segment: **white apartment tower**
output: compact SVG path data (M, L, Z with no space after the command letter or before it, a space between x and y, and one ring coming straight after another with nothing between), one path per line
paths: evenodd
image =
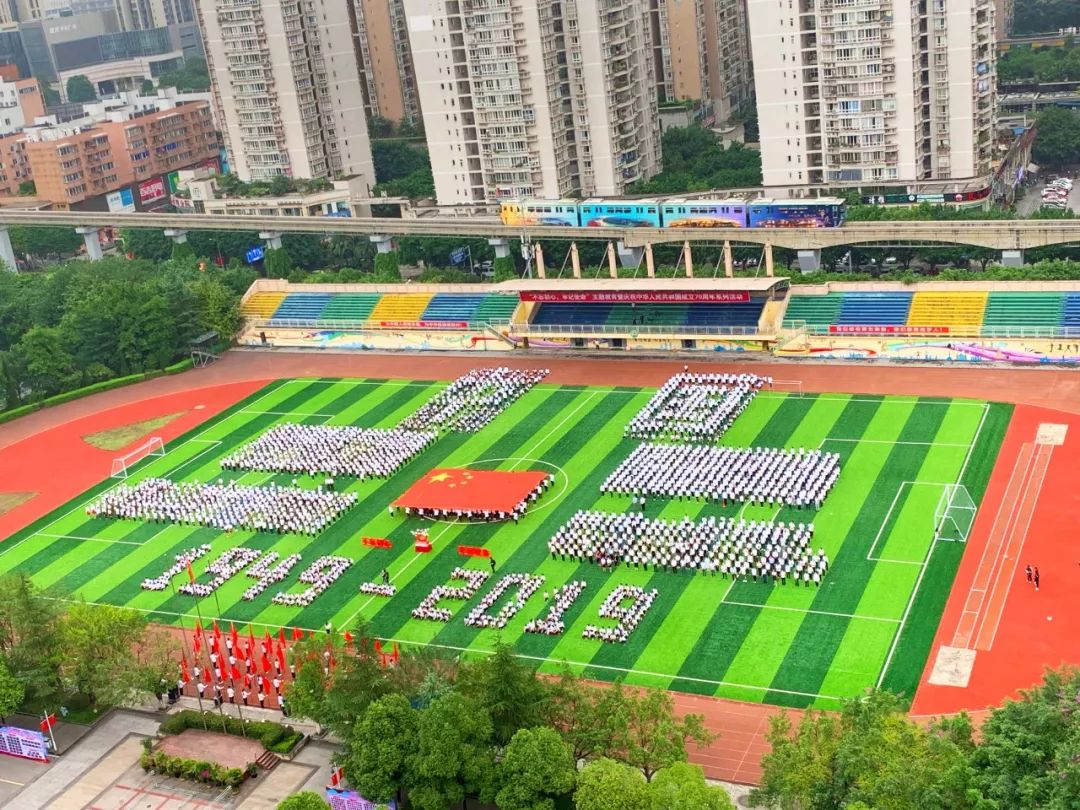
M529 0L404 0L424 124L439 204L469 204L521 197L620 196L634 182L660 170L659 131L648 0L563 0L554 3Z
M361 68L356 48L356 21L351 4L334 0L196 0L213 87L213 95L233 171L243 180L267 180L279 175L302 178L348 176L362 176L370 186L375 180L364 110Z
M858 186L979 178L989 174L995 122L995 0L748 0L749 17L765 186L789 189L803 185Z

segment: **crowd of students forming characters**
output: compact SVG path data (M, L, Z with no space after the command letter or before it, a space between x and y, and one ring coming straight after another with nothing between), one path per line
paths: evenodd
M625 432L626 437L650 440L659 439L692 442L711 442L721 437L750 403L763 387L772 386L772 378L749 374L697 374L684 371L666 381L627 425Z
M458 432L476 432L489 423L511 404L547 376L549 369L516 369L504 367L474 369L459 377L400 424L402 428L420 430L436 430Z
M828 569L829 560L823 549L814 550L811 545L814 524L786 522L762 522L711 516L695 521L687 517L676 520L652 520L638 512L610 513L595 511L578 511L555 534L548 543L550 554L559 559L594 563L607 570L620 565L676 572L685 570L746 580L786 583L790 578L795 584L819 585Z
M601 485L601 492L673 498L703 498L727 505L729 501L819 509L840 475L839 455L818 449L736 448L707 445L690 445L646 443L637 447Z
M211 527L228 533L239 530L302 534L313 538L357 502L356 493L279 486L274 481L266 486L252 486L219 479L217 483L175 482L159 478L148 478L133 486L122 484L104 493L85 509L90 517L106 517Z
M313 476L348 476L358 478L387 478L437 440L437 434L431 430L389 429L286 423L274 427L222 460L222 469L245 471L268 471Z

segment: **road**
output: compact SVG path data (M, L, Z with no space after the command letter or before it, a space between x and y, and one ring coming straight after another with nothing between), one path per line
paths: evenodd
M1017 213L1023 217L1031 216L1041 205L1041 193L1046 183L1041 180L1038 185L1028 188L1026 194L1017 204ZM1069 207L1075 212L1080 213L1080 181L1076 181L1069 197Z

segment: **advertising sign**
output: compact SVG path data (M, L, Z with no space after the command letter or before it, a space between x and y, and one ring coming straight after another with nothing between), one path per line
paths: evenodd
M246 251L246 259L249 264L253 264L263 259L265 255L265 249L261 246L256 246Z
M141 204L146 205L166 198L166 190L165 181L160 176L143 182L139 184L139 197Z
M464 329L468 327L468 321L380 321L380 326L390 328L397 328L410 329L414 328L429 329Z
M686 292L674 291L670 292L606 291L604 292L523 292L519 294L522 301L545 303L730 303L749 302L750 294L746 291L690 291Z
M332 810L396 810L397 806L393 800L387 803L378 803L368 800L355 791L332 787L326 788L327 800Z
M0 726L0 754L25 758L41 761L48 761L47 748L45 738L42 732L13 727Z
M173 171L167 175L168 187L170 194L175 194L178 188L179 180L179 171Z
M127 187L110 193L106 195L107 204L110 212L135 212L135 207L134 198L130 187Z

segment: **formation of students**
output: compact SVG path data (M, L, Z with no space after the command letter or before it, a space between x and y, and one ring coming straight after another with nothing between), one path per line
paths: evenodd
M123 484L106 492L85 510L91 517L105 517L206 526L226 532L240 530L302 534L314 537L357 502L357 496L351 493L284 487L272 483L266 486L252 486L219 480L215 485L196 482L175 482L158 478L148 478L133 486Z
M628 585L620 585L613 590L601 605L599 612L602 617L619 620L615 627L600 627L593 625L587 625L583 632L583 637L596 639L610 643L625 643L649 610L658 594L656 589L646 590L638 586ZM631 605L623 606L625 601L630 601Z
M696 374L685 372L671 377L630 421L625 431L627 437L650 440L657 439L697 442L709 442L721 437L749 404L762 387L772 384L772 378L749 374Z
M524 632L548 635L561 635L565 630L565 625L563 619L565 613L584 591L587 585L585 581L575 580L558 588L553 591L549 609L543 617L529 621L524 628Z
M501 629L506 627L509 620L524 608L525 601L541 588L545 580L544 576L519 573L512 573L503 577L490 592L483 597L464 619L465 624L474 627L481 627ZM512 587L517 587L517 591L513 599L508 600L494 616L487 611Z
M308 606L322 593L332 585L354 563L350 557L325 555L316 559L299 577L300 582L309 586L299 593L278 592L271 601L275 604L294 606Z
M839 455L821 450L761 448L740 449L707 445L690 445L646 443L637 447L600 486L604 493L640 494L670 498L703 498L720 502L739 501L761 504L819 508L840 474Z
M549 369L514 369L507 367L473 369L458 378L400 424L402 428L420 430L441 430L457 432L475 432L489 423L514 401L547 376Z
M449 609L435 607L441 600L451 600L464 601L469 599L479 590L490 575L488 571L456 567L451 573L450 578L454 580L464 580L466 584L459 587L444 585L438 586L410 613L415 618L425 620L444 622L449 622L453 614Z
M275 426L221 461L222 468L247 471L271 471L313 476L319 475L387 478L436 440L436 433L423 430L381 429L346 426L311 425L289 423ZM333 488L333 479L327 479L327 488Z
M790 577L796 584L819 585L830 563L822 548L815 552L810 544L814 524L736 520L711 516L699 521L685 517L678 520L652 520L637 512L613 513L579 510L549 541L549 550L554 557L594 563L609 570L622 562L630 566L672 571L688 570L747 579L786 582Z

